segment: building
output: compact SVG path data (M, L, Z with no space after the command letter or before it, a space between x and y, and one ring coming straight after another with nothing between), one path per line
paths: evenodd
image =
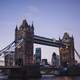
M43 66L48 65L48 63L47 59L42 59L41 64L41 65L45 65Z
M5 51L4 54L5 52L4 58L5 66L14 66L15 64L15 59L14 58L15 54L14 56L15 52L13 51Z
M19 28L19 30L17 26L16 28L15 31L15 46L16 44L15 53L15 64L20 66L24 66L29 64L33 64L33 43L34 29L33 24L31 25L28 24L26 20L23 20L22 24Z
M4 60L0 60L0 66L5 66L5 64Z
M35 55L35 63L36 63L40 64L41 60L41 48L36 48Z
M64 33L64 35L62 39L59 40L65 45L65 47L61 47L59 48L60 56L60 64L64 66L65 65L73 65L75 61L74 50L74 40L73 35L71 38L68 33Z
M58 55L54 52L53 51L51 62L53 66L57 67L61 64L60 63L59 55Z
M3 53L0 57L0 66L5 66L4 54Z
M5 66L9 66L8 67L10 66L14 66L15 65L14 54L9 54L5 56Z

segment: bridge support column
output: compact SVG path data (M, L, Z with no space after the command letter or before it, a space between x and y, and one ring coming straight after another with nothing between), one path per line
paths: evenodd
M21 26L20 25L19 30L16 26L15 33L15 46L16 44L15 53L15 61L16 65L23 66L30 64L33 64L33 42L34 30L33 23L30 27L30 24L29 26L26 20L23 20L23 22Z
M40 66L36 64L34 65L29 65L18 68L10 69L9 72L9 78L15 79L13 78L19 78L23 80L29 78L40 78L41 77L40 70Z

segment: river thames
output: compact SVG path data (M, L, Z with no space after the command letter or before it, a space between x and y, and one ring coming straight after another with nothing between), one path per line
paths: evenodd
M68 76L70 77L66 76L61 77L59 76L60 77L52 76L45 76L40 79L27 79L30 80L80 80L80 76L72 77Z
M58 76L48 75L44 75L40 78L38 79L34 78L36 79L31 78L23 79L18 78L14 79L8 79L8 77L4 75L0 75L0 80L80 80L80 76Z

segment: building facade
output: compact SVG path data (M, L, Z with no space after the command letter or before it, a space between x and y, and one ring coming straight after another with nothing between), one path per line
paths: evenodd
M65 45L65 47L61 47L59 48L60 56L60 64L63 65L73 65L75 61L74 52L74 40L73 35L71 38L68 33L64 33L64 35L62 39L59 40Z
M35 55L35 63L36 63L40 64L41 62L41 48L36 48Z
M46 66L44 65L48 65L48 63L47 59L42 59L41 64L41 65Z
M54 67L58 67L60 64L60 63L59 60L60 62L59 56L60 55L58 55L54 52L53 51L51 62Z
M11 53L11 54L6 55L5 58L5 66L9 66L7 67L11 66L15 66L14 54Z
M27 22L26 20L23 20L22 24L19 28L18 30L18 27L16 27L15 32L15 47L16 45L15 52L15 64L20 66L24 66L28 64L33 64L33 43L34 29L33 24L30 26Z

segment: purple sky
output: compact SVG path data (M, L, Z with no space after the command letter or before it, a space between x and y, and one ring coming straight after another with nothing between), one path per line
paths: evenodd
M30 24L32 24L32 20L34 22L35 32L35 34L46 37L58 39L60 35L60 37L62 37L64 32L68 32L70 35L71 37L73 33L73 35L75 40L75 46L78 52L80 52L80 35L79 37L80 33L80 0L0 0L0 49L1 49L7 45L14 40L14 30L17 24L19 27L20 25L21 24L23 19L27 19L27 22ZM49 62L51 57L48 56L51 56L54 51L56 51L58 54L58 49L56 50L55 48L43 46L35 45L35 47L42 47L42 58L48 58L48 60Z

